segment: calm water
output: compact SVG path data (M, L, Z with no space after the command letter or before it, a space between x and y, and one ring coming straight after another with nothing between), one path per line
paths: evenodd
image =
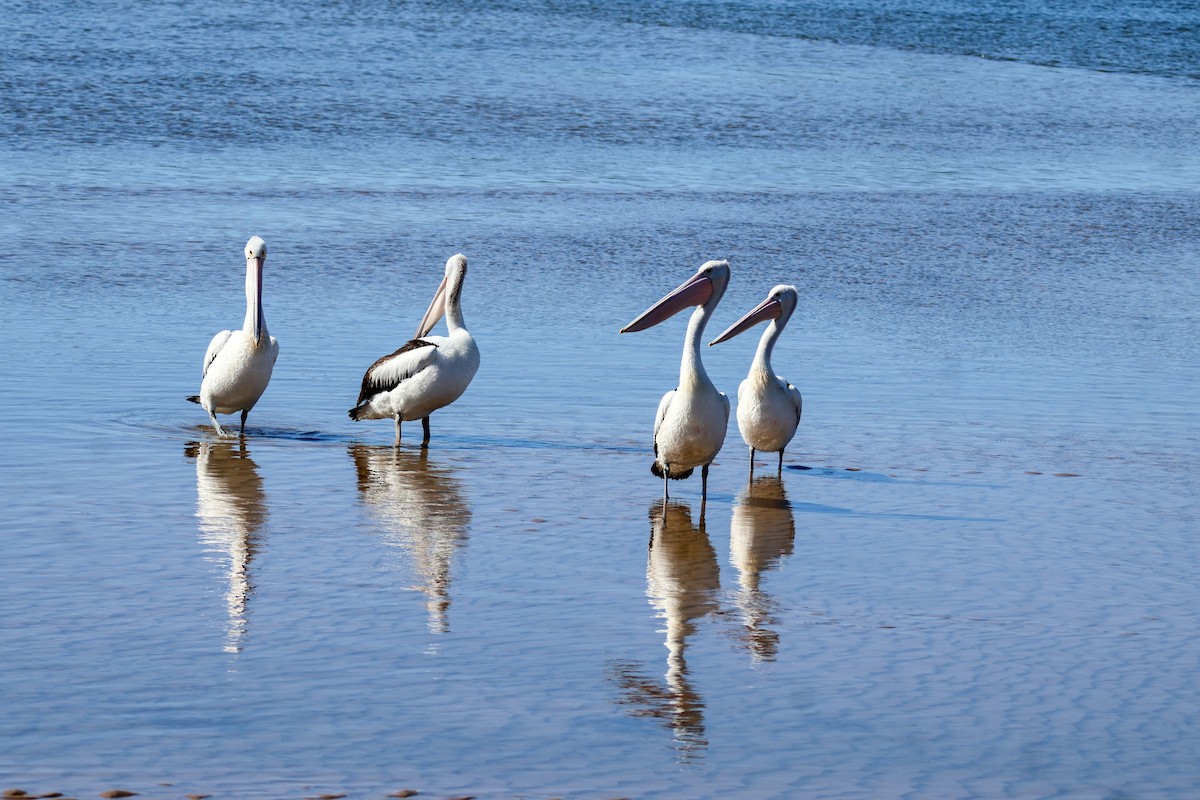
M1199 516L1200 260L1200 20L1187 3L539 3L257 5L76 3L62 10L0 2L0 333L6 344L1 436L0 787L90 795L119 786L152 797L303 798L330 792L371 799L407 786L432 797L1191 798L1200 782ZM805 392L805 418L778 480L767 457L748 484L746 451L732 424L702 510L697 480L676 485L665 509L650 464L649 431L659 396L675 386L684 319L622 337L616 331L711 257L730 258L734 275L713 327L728 325L781 280L802 292L774 365ZM408 338L454 251L471 259L463 306L484 362L468 394L433 417L433 448L390 448L391 424L348 421L363 368ZM216 439L191 403L208 339L243 318L241 246L253 232L267 239L266 317L282 353L244 444ZM750 333L703 354L717 386L734 396L755 346Z

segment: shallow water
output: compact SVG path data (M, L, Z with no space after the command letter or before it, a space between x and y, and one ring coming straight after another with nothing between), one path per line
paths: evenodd
M1198 781L1197 432L1198 88L1167 48L1109 72L1044 66L1048 59L998 51L983 60L909 41L832 42L805 30L762 32L723 12L699 20L629 19L625 6L514 6L269 8L262 23L216 2L205 7L82 8L66 22L77 36L50 38L40 11L19 8L6 42L4 126L14 134L0 160L0 332L8 347L0 417L4 604L0 608L0 786L90 795L117 785L149 796L308 797L328 791L372 798L409 785L428 797L1190 797ZM760 457L754 482L734 423L701 506L697 479L673 485L670 505L649 470L652 413L677 376L684 318L624 337L616 331L711 257L729 257L734 275L713 327L729 324L779 281L796 283L802 298L773 362L805 395L805 418L777 479L773 454ZM434 415L432 448L391 447L391 423L347 420L363 368L410 336L452 252L470 257L463 311L482 349L482 368L464 398ZM240 247L252 232L267 239L265 314L282 354L244 442L217 440L191 403L208 338L242 319ZM758 332L704 351L709 374L734 397ZM249 29L276 43L253 60L233 44Z

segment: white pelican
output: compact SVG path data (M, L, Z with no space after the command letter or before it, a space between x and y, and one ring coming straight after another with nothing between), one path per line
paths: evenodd
M186 399L201 405L208 413L218 436L226 436L216 417L217 413L229 414L241 411L240 435L244 435L246 418L268 385L278 353L278 342L268 332L262 305L262 282L266 251L265 240L253 235L245 246L247 310L243 327L240 331L221 331L213 337L204 358L200 394Z
M782 469L784 450L795 434L802 412L802 396L798 389L783 378L774 374L770 361L771 354L798 302L798 290L793 286L780 284L774 287L763 301L711 342L710 346L726 341L762 321L771 320L761 338L747 377L739 386L737 416L739 429L744 440L750 448L750 472L753 476L755 450L779 453L779 474Z
M727 427L730 405L728 397L717 390L702 365L700 344L705 326L725 291L730 277L728 261L714 260L705 263L693 276L622 329L621 333L640 331L656 325L688 307L698 306L690 318L685 339L678 388L665 394L660 402L655 419L653 437L655 457L650 471L664 479L664 501L668 496L666 479L682 480L690 476L696 467L702 467L702 500L706 499L707 478L710 465L722 447Z
M458 399L468 387L479 366L480 358L476 342L464 325L460 302L463 285L467 270L467 258L457 253L447 261L444 277L417 329L415 337L393 353L377 360L365 373L356 406L347 412L352 420L393 418L395 422L395 445L401 444L401 422L421 419L423 427L423 447L427 447L430 437L430 413ZM447 320L448 336L426 336L444 314Z

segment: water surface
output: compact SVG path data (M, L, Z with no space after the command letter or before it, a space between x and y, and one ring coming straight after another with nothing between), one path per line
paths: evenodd
M255 11L215 4L77 6L61 17L8 3L1 50L0 329L7 346L0 417L5 600L0 613L0 785L86 796L117 786L150 796L377 797L406 786L433 797L1189 797L1197 784L1197 430L1200 174L1194 20L1177 4L1086 4L1074 10L856 4L533 4L264 6ZM702 505L697 480L674 485L669 505L649 470L652 413L677 378L684 318L625 337L616 331L711 257L730 258L734 277L713 326L731 323L779 281L797 284L802 298L773 362L805 395L805 418L778 477L768 454L748 481L748 455L733 423ZM480 373L459 403L434 415L432 448L391 447L392 425L347 420L364 368L409 337L453 252L470 258L463 313L483 352ZM252 233L267 239L265 314L282 354L244 442L217 440L192 404L207 340L243 317L241 246ZM735 397L756 333L704 351L716 385ZM1074 24L1080 15L1114 21L1108 29Z

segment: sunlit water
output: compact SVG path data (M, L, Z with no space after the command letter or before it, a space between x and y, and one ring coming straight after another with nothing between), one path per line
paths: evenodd
M362 6L236 8L219 1L198 6L81 6L62 16L4 3L0 108L0 333L3 337L0 686L0 786L90 795L117 786L150 796L377 797L406 786L436 797L1190 798L1200 783L1198 476L1200 88L1186 8L1095 3L1032 23L997 6L975 16L946 3L934 14L830 4L822 15L777 4ZM650 427L659 397L676 383L684 318L624 337L616 331L711 257L730 258L734 277L710 331L714 336L780 282L796 283L802 299L773 360L805 396L805 418L777 479L772 454L758 459L755 482L734 423L701 505L698 479L673 485L670 505L650 472ZM390 423L347 420L364 367L411 336L451 253L470 257L463 307L483 364L465 397L432 417L433 446L422 453L415 424L397 451ZM267 239L265 315L282 354L244 442L217 440L193 404L207 340L243 319L241 246L253 232ZM735 397L758 332L703 352L717 386Z

